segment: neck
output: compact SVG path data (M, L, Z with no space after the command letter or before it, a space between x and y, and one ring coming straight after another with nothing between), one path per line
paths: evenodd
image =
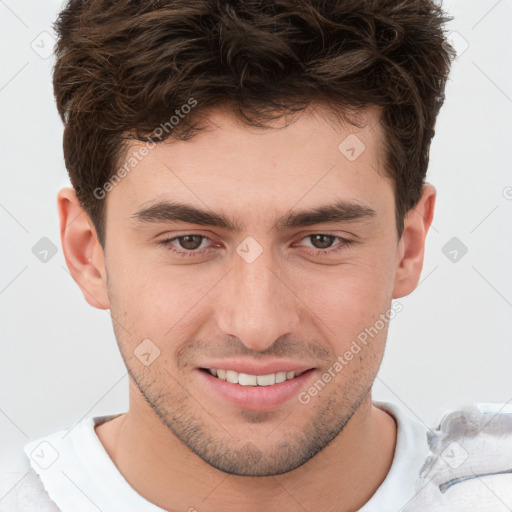
M396 441L396 427L393 417L372 405L370 392L340 434L318 454L297 469L281 475L265 477L252 477L229 475L211 467L179 441L161 422L145 401L133 403L131 399L129 412L96 427L96 433L116 466L128 483L142 496L163 509L172 511L185 510L207 512L243 510L249 512L270 512L302 508L311 512L328 511L347 512L359 509L368 501L386 477L392 463Z

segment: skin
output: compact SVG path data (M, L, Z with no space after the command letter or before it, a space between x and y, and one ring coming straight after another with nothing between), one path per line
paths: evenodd
M158 143L130 173L109 192L106 198L106 244L102 249L90 218L82 209L72 189L61 189L58 198L63 248L68 267L90 305L111 311L116 339L130 375L130 411L96 427L96 433L123 476L139 494L166 510L235 511L305 510L346 512L356 510L369 500L389 472L396 444L396 426L392 417L372 404L371 388L383 356L387 325L306 405L295 397L273 410L251 411L232 405L206 388L197 368L211 360L290 361L313 368L301 389L307 391L350 346L353 340L391 308L391 301L411 293L419 282L427 233L432 221L436 191L426 184L420 201L406 216L404 233L399 241L396 228L393 183L382 168L382 135L378 109L366 109L364 128L328 123L319 105L287 124L276 124L274 129L247 128L226 110L209 114L210 129L187 142ZM177 201L223 215L239 224L240 230L172 221L141 222L133 214L160 201ZM375 214L354 220L324 222L278 230L274 221L290 213L330 204L338 200L357 202L374 210ZM367 147L355 161L348 160L337 147L350 134L355 134ZM250 264L237 253L236 248L250 235L264 251ZM169 247L185 253L192 245L181 246L178 239L162 246L161 240L188 235L205 235L192 256L175 254ZM133 353L145 338L160 350L158 357L146 367ZM316 234L333 236L321 239L327 253L322 253ZM341 246L337 236L352 242ZM129 151L141 149L134 143Z

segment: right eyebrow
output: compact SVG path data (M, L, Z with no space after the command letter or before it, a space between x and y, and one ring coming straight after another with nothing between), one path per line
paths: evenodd
M143 223L172 222L181 222L223 228L236 232L242 230L240 225L234 221L230 221L224 214L212 212L181 203L173 202L161 202L142 209L133 214L131 217Z

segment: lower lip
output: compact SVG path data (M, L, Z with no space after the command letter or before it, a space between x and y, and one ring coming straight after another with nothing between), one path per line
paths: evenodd
M296 398L301 390L304 389L306 383L314 373L314 369L311 369L294 378L281 383L268 386L244 386L225 381L213 376L206 371L202 370L197 370L201 377L204 381L206 386L219 396L237 408L255 411L270 411L278 408L292 398Z

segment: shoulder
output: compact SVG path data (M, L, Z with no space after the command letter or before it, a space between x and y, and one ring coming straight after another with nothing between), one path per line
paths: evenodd
M53 501L49 497L38 475L32 468L26 455L21 449L18 457L18 454L15 461L9 461L11 467L15 467L15 470L0 472L0 512L59 512L59 510Z
M78 422L71 428L60 429L26 441L24 445L19 447L10 447L8 456L0 458L0 512L59 512L60 508L67 508L65 499L74 494L67 488L72 484L61 475L63 468L87 479L90 475L84 468L84 463L90 460L91 456L99 451L101 456L102 446L94 431L96 425L120 415L122 413L115 413L110 415L87 417ZM53 500L57 501L58 505Z
M484 504L488 510L509 510L512 505L512 405L500 403L478 403L456 410L445 412L437 428L427 431L427 438L430 454L424 463L417 482L417 494L410 510L434 511L439 512L459 510L466 512L481 511Z

